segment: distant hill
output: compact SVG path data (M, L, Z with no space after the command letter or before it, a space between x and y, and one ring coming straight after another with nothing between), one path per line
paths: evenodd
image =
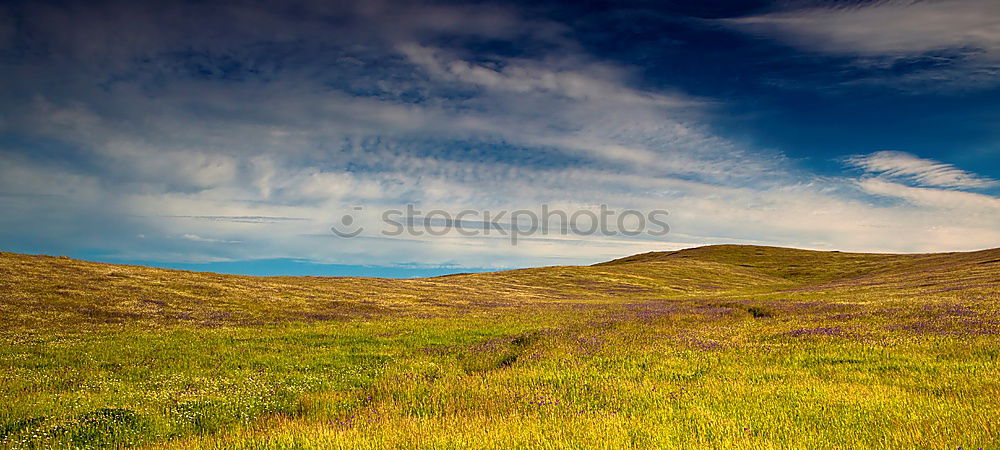
M962 277L966 282L982 278L987 281L992 275L1000 275L1000 248L968 252L928 253L920 254L852 253L833 251L817 251L778 247L743 245L713 245L670 252L652 252L635 255L595 265L599 267L630 264L673 263L686 260L695 260L719 263L751 269L757 272L799 283L813 284L827 282L886 283L891 280L916 282L918 278L933 279L942 283L952 283L960 280L954 279L949 281L947 277Z
M328 320L386 314L435 315L460 308L469 310L517 307L524 304L541 305L586 304L597 301L676 300L710 297L743 298L769 298L799 292L826 292L829 298L860 293L889 297L904 293L937 292L952 295L971 295L1000 288L1000 248L975 252L923 254L873 254L830 252L743 245L717 245L675 251L639 254L591 266L559 266L419 279L389 279L346 277L251 277L88 262L61 257L0 253L0 330L19 330L74 326L81 323L112 325L131 321L156 326L189 321L206 326Z

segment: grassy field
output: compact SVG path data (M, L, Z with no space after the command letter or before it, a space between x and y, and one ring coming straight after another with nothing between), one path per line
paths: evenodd
M870 255L747 246L714 246L667 253L647 253L588 267L554 267L409 280L301 277L245 277L92 263L62 258L2 253L0 261L0 447L73 447L140 446L185 448L440 447L665 447L828 448L865 447L1000 448L1000 250L928 255Z

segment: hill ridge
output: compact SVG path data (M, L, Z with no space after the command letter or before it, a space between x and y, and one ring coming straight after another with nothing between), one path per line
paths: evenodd
M118 324L137 321L157 326L193 322L208 326L327 320L393 314L435 315L511 308L639 302L677 302L718 297L764 299L796 292L828 292L834 296L865 291L889 297L901 292L916 292L929 287L956 295L994 290L1000 286L1000 249L926 254L874 254L831 252L760 246L717 245L666 252L649 252L589 266L558 266L413 279L350 277L246 276L176 270L83 261L68 258L0 252L0 331L28 330L40 327L75 327L82 323Z

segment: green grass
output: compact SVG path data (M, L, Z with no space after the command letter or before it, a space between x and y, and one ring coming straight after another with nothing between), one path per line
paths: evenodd
M825 448L870 447L997 448L1000 418L1000 251L925 255L867 255L744 246L715 246L677 252L645 254L590 267L556 267L413 280L295 277L244 277L100 264L57 258L3 253L0 257L0 434L4 448L159 446L188 448L469 447L680 447Z

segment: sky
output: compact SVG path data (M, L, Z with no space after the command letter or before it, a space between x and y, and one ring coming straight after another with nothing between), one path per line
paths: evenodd
M59 2L35 0L0 2L0 250L253 275L356 275L406 277L548 265L589 264L637 253L721 243L758 244L841 251L918 252L973 250L1000 246L1000 3L993 0L520 2L302 1ZM448 212L556 209L570 214L600 209L667 212L668 234L624 234L529 233L514 241L498 232L385 235L381 212L407 207ZM359 232L354 238L338 235L332 228Z

